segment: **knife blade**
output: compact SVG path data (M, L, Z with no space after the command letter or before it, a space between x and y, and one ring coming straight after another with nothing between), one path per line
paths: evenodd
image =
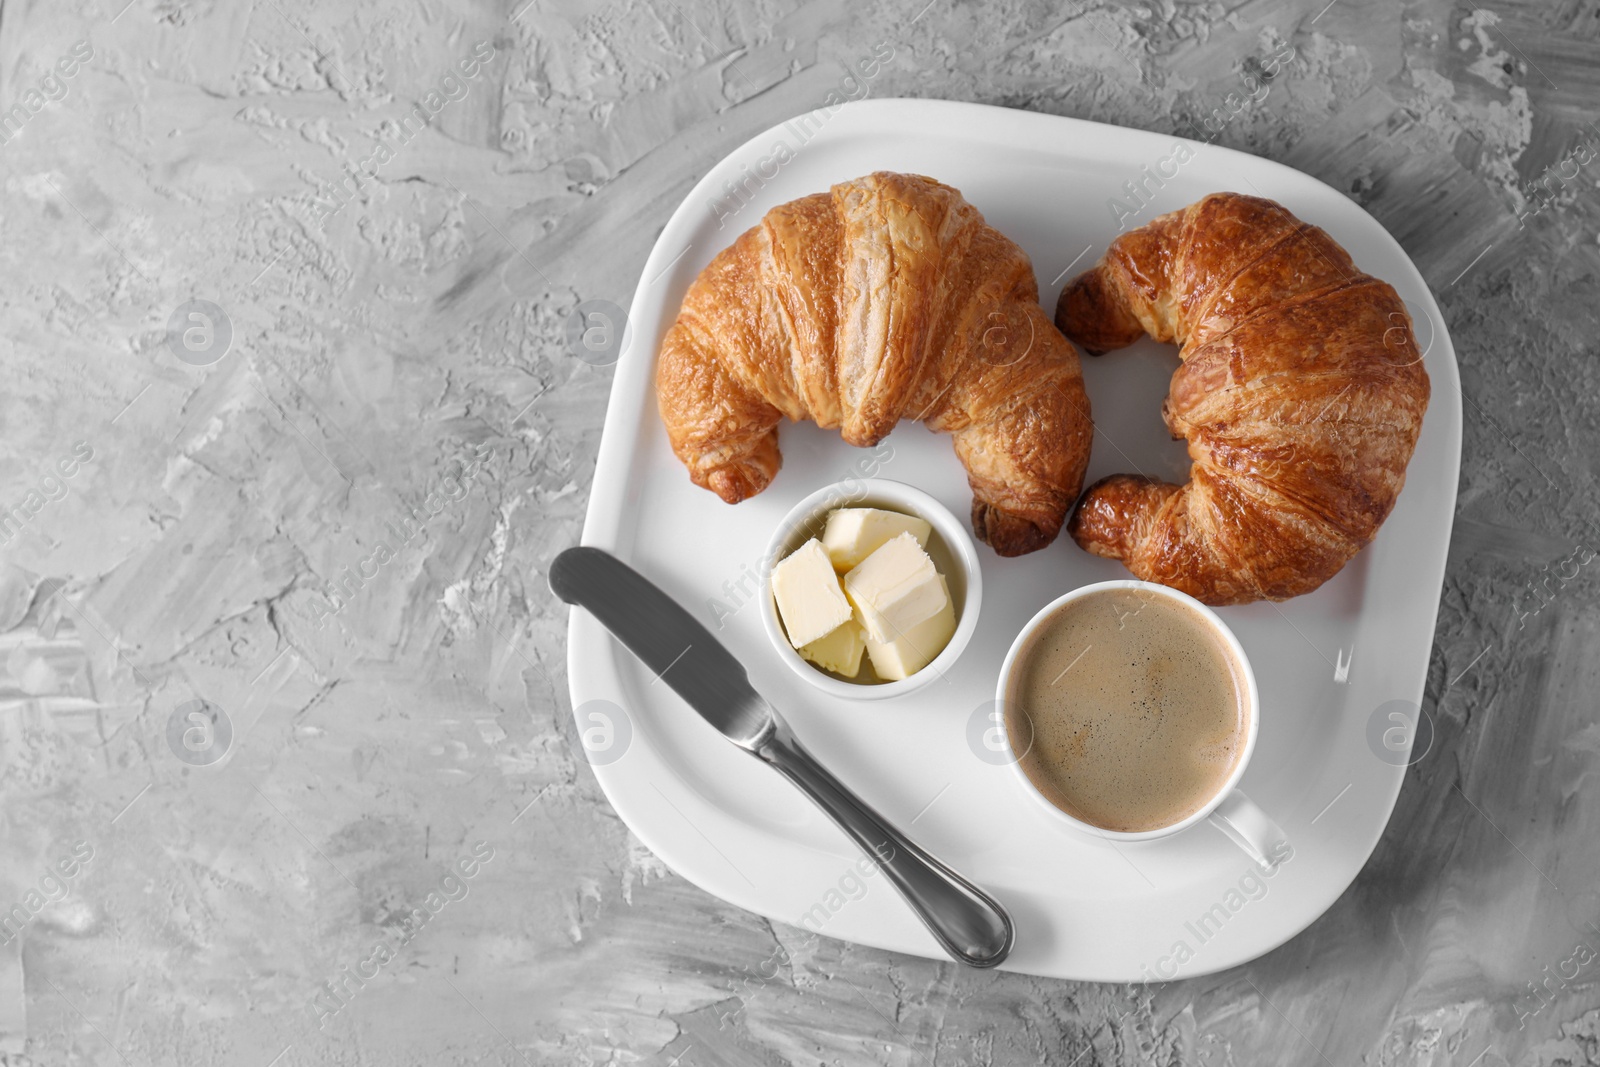
M749 683L746 669L703 625L653 583L603 550L578 546L560 553L550 566L549 581L552 591L566 603L583 606L664 682L734 743L749 749L773 724L773 711Z

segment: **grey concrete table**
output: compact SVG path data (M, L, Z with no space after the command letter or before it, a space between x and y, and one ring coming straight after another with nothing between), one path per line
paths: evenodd
M0 1063L19 1064L1021 1064L1574 1064L1600 1061L1600 853L1596 461L1600 452L1599 11L1594 2L1390 5L1364 0L1060 5L1026 0L731 5L704 0L576 2L77 0L4 7L0 35L4 391L0 391L0 664ZM1028 979L809 939L712 899L669 872L620 825L574 750L563 654L566 611L543 588L543 569L579 532L611 375L568 354L562 327L580 299L628 302L656 233L699 174L754 132L823 103L863 44L881 39L895 55L861 92L981 101L1169 132L1221 112L1223 143L1288 163L1343 189L1397 235L1439 296L1462 362L1466 424L1460 502L1425 703L1437 736L1408 777L1388 832L1358 881L1317 924L1266 958L1213 977L1133 989ZM749 981L778 946L794 956L773 981ZM1242 87L1290 49L1263 97Z

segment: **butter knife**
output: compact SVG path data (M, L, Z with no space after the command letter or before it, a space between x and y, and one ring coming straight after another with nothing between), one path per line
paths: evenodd
M557 555L549 570L551 590L566 603L583 607L730 741L773 767L813 801L879 867L945 951L957 961L978 968L994 967L1005 959L1013 946L1014 928L1008 913L990 896L918 846L844 786L802 746L780 714L752 688L743 665L690 614L645 577L604 550L576 546Z

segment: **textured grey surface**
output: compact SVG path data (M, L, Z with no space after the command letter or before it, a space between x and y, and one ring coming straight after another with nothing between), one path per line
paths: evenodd
M103 0L0 9L1 323L0 504L22 510L0 549L0 903L20 931L0 945L0 1062L8 1064L954 1064L1572 1064L1600 1062L1600 814L1591 780L1600 754L1595 457L1600 454L1600 160L1600 7L1593 1L1482 7L1325 0L1223 4L880 3L482 2ZM751 134L824 102L865 45L896 42L869 93L975 100L1169 132L1214 115L1223 143L1291 164L1349 192L1398 237L1438 294L1462 364L1466 424L1459 507L1425 702L1437 729L1370 864L1342 899L1305 933L1257 962L1211 977L1135 989L987 974L811 938L719 903L668 872L620 826L573 747L560 608L540 578L552 554L578 537L611 374L567 354L562 324L582 298L627 303L655 234L700 173ZM221 307L233 336L220 360L168 346L168 319L191 298ZM219 763L206 759L196 700L223 709L234 735ZM1262 100L1226 102L1285 45L1294 52ZM375 173L338 198L329 185L363 164ZM420 102L432 121L397 125Z

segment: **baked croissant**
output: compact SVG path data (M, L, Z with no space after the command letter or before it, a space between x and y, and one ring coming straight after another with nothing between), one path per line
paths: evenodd
M1125 474L1102 479L1086 492L1068 527L1074 541L1092 553L1122 561L1136 577L1178 588L1213 606L1287 598L1317 589L1373 538L1399 495L1431 391L1403 302L1391 286L1360 271L1333 238L1269 200L1223 192L1117 238L1100 262L1061 292L1055 320L1066 335L1094 354L1128 345L1144 334L1182 346L1162 415L1174 438L1186 438L1192 463L1189 483L1179 486Z
M853 446L875 446L902 419L920 420L935 431L950 433L974 495L972 521L976 535L1006 557L1033 551L1053 541L1081 487L1093 432L1077 354L1041 309L1030 262L1023 250L992 228L958 191L926 177L878 172L777 207L714 258L689 288L676 321L662 342L657 372L658 406L672 445L694 482L734 504L764 490L780 468L777 426L783 418L835 429Z

